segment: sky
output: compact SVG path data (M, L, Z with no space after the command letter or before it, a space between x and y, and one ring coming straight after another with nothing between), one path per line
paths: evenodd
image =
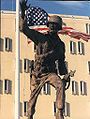
M90 1L85 0L83 1L60 1L48 0L50 1L46 0L28 0L28 4L29 3L33 6L38 6L44 9L47 13L56 14L64 14L73 15L86 16L90 16ZM15 10L15 0L1 0L1 9L6 10Z

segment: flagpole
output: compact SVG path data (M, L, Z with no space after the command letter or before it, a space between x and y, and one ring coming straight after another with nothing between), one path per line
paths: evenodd
M16 63L15 76L15 119L20 119L20 73L19 69L20 71L20 67L19 64L20 66L19 60L20 62L20 39L19 26L19 0L16 0Z

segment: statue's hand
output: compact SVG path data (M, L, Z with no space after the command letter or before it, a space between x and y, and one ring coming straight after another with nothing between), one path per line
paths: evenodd
M72 71L71 69L69 75L71 76L69 77L74 77L74 75L76 71L77 70Z
M28 9L27 2L29 0L22 0L20 3L21 12L22 11L24 11Z
M27 7L27 1L29 0L22 0L20 3L21 13L24 18L25 12L30 6L30 3Z

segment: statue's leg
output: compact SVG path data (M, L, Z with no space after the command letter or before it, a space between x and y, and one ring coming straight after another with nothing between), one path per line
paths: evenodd
M41 90L42 89L37 87L40 85L36 82L36 79L33 75L31 81L31 82L30 86L31 84L31 91L29 103L28 108L28 119L33 119L33 116L35 112L35 107L37 99L38 96Z
M57 107L56 119L64 119L63 115L64 103L65 98L64 91L63 83L62 80L55 74L53 73L47 76L46 77L44 81L41 79L42 83L41 81L39 86L35 81L36 79L33 78L35 77L32 78L31 89L31 94L29 104L28 112L29 118L27 119L33 119L33 116L35 112L35 107L37 99L38 96L40 92L42 87L44 84L44 83L48 82L53 86L54 86L57 92L56 93L56 109Z
M54 73L50 75L49 74L48 80L52 86L54 86L56 90L56 109L57 107L56 119L64 119L63 112L65 100L65 92L62 80L55 74Z
M45 82L47 78L47 76L43 76L45 77L41 76L40 80L37 79L37 82L36 79L33 75L32 77L31 82L31 86L30 90L31 88L31 93L29 102L28 115L28 119L33 119L33 116L35 112L35 106L37 101L38 95L39 95L42 88L45 83Z

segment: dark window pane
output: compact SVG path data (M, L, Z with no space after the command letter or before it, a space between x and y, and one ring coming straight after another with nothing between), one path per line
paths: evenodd
M80 42L78 42L78 51L80 54Z
M24 112L28 111L26 109L26 103L28 102L24 102Z
M50 94L50 85L51 84L47 83L47 94L51 95Z
M90 61L88 61L88 65L89 75L90 73Z
M54 115L56 115L56 102L54 102Z
M0 38L0 51L3 51L3 40L4 39Z
M88 22L86 25L86 32L88 35Z
M44 84L43 89L44 94L46 94L46 84Z
M82 54L85 55L85 52L84 43L82 43Z
M72 54L72 41L70 41L70 51Z
M4 93L3 92L3 82L4 81L0 80L0 94Z

